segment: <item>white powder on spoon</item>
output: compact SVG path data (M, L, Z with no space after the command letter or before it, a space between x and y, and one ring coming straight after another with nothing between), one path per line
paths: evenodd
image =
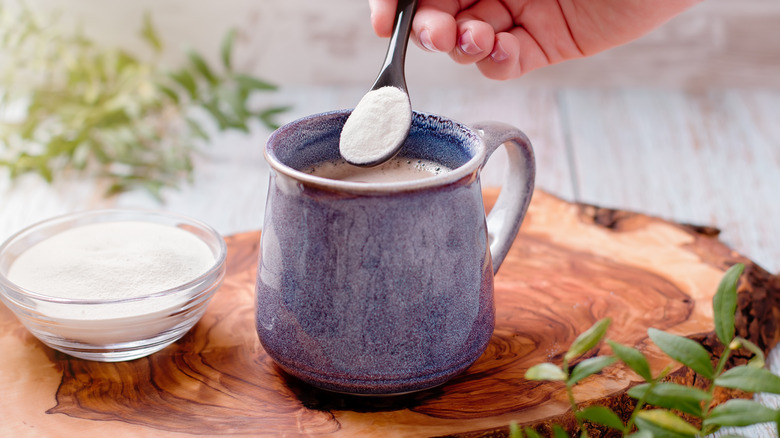
M175 227L145 222L126 221L89 224L66 230L39 242L22 253L11 266L8 273L9 280L26 289L39 294L59 298L104 300L136 297L166 290L186 283L205 273L216 261L207 244L189 232ZM108 318L112 315L102 315Z
M339 146L341 155L347 162L358 165L365 165L380 162L385 159L389 159L398 146L404 141L408 134L411 123L412 113L408 95L398 87L386 86L366 93L350 115L342 129Z

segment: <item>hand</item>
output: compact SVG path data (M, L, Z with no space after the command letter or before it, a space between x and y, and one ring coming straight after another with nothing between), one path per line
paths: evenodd
M518 77L529 71L566 60L591 55L636 39L701 0L420 0L412 27L412 38L420 46L428 51L449 53L452 59L461 64L475 63L485 77L502 80ZM372 26L379 37L390 37L397 0L369 0Z

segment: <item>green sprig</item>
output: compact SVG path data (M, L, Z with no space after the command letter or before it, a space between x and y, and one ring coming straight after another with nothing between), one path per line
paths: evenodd
M162 188L178 186L182 180L192 180L193 158L199 147L211 140L210 129L203 124L215 125L218 130L237 130L248 133L255 122L274 130L277 126L273 117L287 110L286 106L250 106L250 98L256 93L274 92L276 87L264 80L235 71L231 62L236 32L231 29L224 38L220 52L222 64L219 69L210 65L203 56L194 51L188 51L186 64L171 73L158 65L158 56L165 48L148 12L144 17L139 34L156 55L150 60L142 59L119 48L102 47L78 31L63 32L56 16L43 20L24 7L14 14L0 2L0 167L8 168L11 179L27 173L36 173L51 183L65 171L71 169L83 175L106 179L109 195L141 187L159 198Z
M710 382L705 390L663 381L671 368L667 367L656 376L652 375L647 358L637 349L608 340L614 356L594 356L582 361L569 371L568 363L594 349L605 338L610 322L608 318L599 321L576 339L564 356L562 365L543 363L530 367L525 376L528 380L564 381L572 410L579 425L581 438L587 436L586 423L596 424L619 432L623 437L640 438L679 438L702 437L726 426L746 426L759 423L774 422L776 426L780 425L780 410L770 408L749 400L734 399L713 407L714 395L716 387L737 389L742 391L780 394L780 378L763 367L765 363L763 352L755 344L735 335L735 315L737 299L737 286L745 265L735 264L724 274L713 300L714 325L718 339L726 348L714 368L709 353L696 341L652 328L648 330L648 336L667 356L693 370ZM646 382L629 389L628 395L637 401L631 416L625 424L615 412L604 406L592 406L581 409L574 398L572 388L579 381L602 370L618 360L636 373ZM725 369L731 352L739 349L744 349L755 355L748 364ZM509 435L513 437L535 436L536 432L512 422ZM556 438L568 435L559 427L553 432ZM695 424L687 421L681 414L698 420Z

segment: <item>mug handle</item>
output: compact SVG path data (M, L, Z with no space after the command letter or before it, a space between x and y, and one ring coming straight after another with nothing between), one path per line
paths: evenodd
M535 161L532 146L526 135L518 129L510 125L497 122L481 122L472 126L483 138L486 152L482 167L486 164L489 158L500 145L505 144L508 157L508 166L502 187L495 204L486 218L489 242L494 274L498 271L514 240L529 206L534 189L535 177Z

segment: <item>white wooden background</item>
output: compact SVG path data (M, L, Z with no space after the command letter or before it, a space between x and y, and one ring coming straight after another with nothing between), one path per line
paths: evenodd
M481 78L473 68L453 65L444 55L431 55L413 47L409 52L407 74L414 108L469 122L498 119L522 128L535 145L538 169L538 187L566 199L643 212L677 221L719 227L725 242L773 273L780 271L780 39L780 3L775 0L708 0L641 40L590 59L574 61L538 71L513 82L492 82ZM189 44L206 53L217 54L218 40L231 25L240 27L239 58L242 66L283 86L270 100L295 106L280 119L285 122L312 113L354 106L375 76L387 43L374 37L368 24L368 9L364 0L289 0L198 2L179 0L125 2L96 0L30 0L36 9L66 9L66 16L89 24L86 30L106 42L133 46L142 10L152 10L173 53L166 61L174 66L180 59L177 50ZM199 156L194 184L165 193L167 204L159 205L145 193L132 193L109 199L103 198L101 183L70 176L51 187L32 175L11 183L0 171L0 241L25 226L51 216L88 208L120 206L163 208L201 218L226 235L261 227L268 172L262 157L262 147L270 131L256 125L250 136L222 134ZM501 159L491 161L483 177L487 184L498 184ZM743 433L747 436L775 436L770 429L759 427ZM771 357L773 371L780 371L780 348ZM767 403L778 406L777 398L769 398Z
M82 23L86 32L107 43L140 50L143 46L137 35L143 11L151 12L163 38L167 43L166 59L171 65L183 61L183 48L194 47L216 62L221 38L229 27L240 30L239 63L245 70L260 74L279 83L301 85L353 85L370 84L377 72L387 43L375 37L369 25L368 0L133 0L25 0L33 9L45 11L60 10L65 19ZM570 62L530 73L521 83L536 86L653 86L693 88L722 87L780 87L780 0L706 0L638 41L589 58ZM426 87L437 84L455 88L471 86L481 78L473 67L453 65L444 54L431 55L420 50L411 50L408 55L407 73L410 87ZM11 5L21 0L3 0Z
M413 105L417 110L442 114L467 123L483 120L498 120L518 126L528 134L534 144L538 163L537 186L565 199L644 212L677 221L719 227L723 241L774 273L780 268L780 91L719 89L700 93L656 89L526 88L512 84L484 82L466 89L428 88L412 95ZM51 187L32 174L11 183L4 174L0 182L0 240L29 223L57 214L85 208L116 206L141 206L176 210L205 220L226 234L256 229L261 226L268 171L262 157L262 147L270 131L257 125L250 136L231 133L220 135L198 158L194 184L165 192L166 204L160 205L142 191L110 199L101 198L103 187L97 182L67 177ZM291 103L295 108L279 119L284 122L307 114L353 106L365 91L363 86L298 86L284 89L272 97L273 101ZM499 160L492 160L483 176L485 185L499 185L501 170Z

